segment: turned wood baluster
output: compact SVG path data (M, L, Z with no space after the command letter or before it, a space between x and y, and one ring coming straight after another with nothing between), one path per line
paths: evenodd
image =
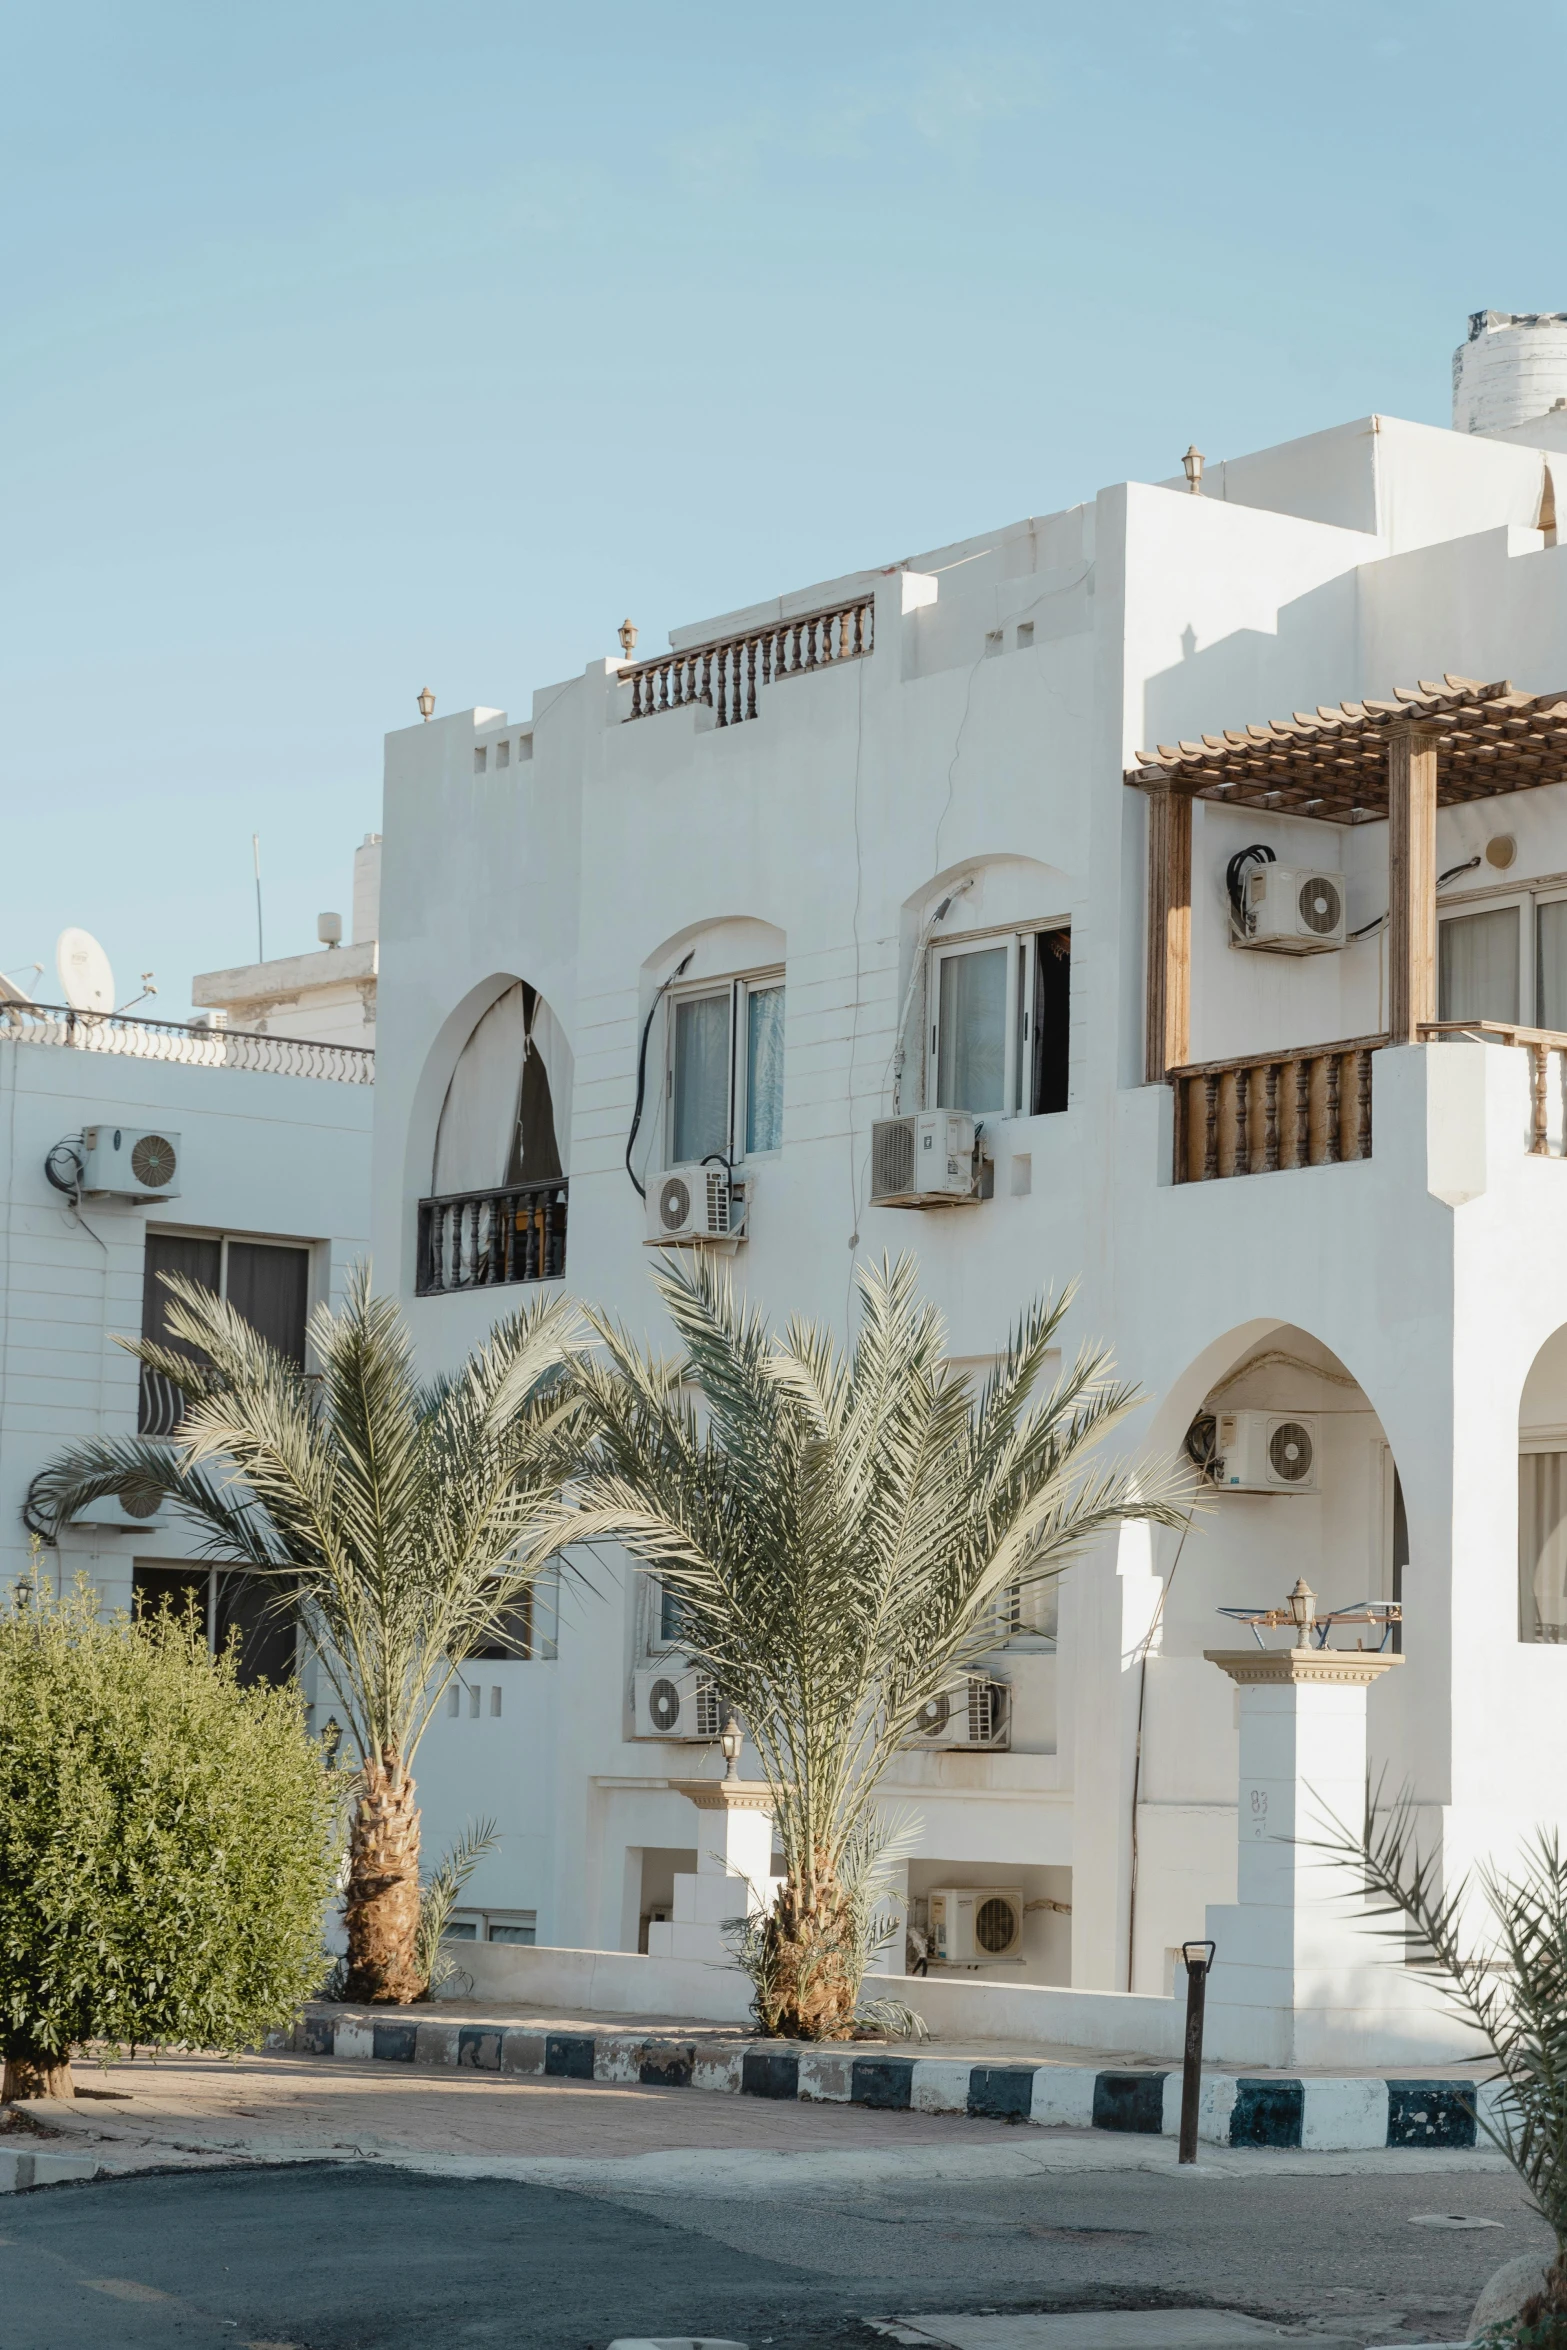
M1339 1054L1330 1054L1325 1057L1324 1163L1336 1164L1342 1161L1341 1120L1341 1064Z
M1308 1058L1300 1057L1293 1064L1294 1086L1292 1151L1289 1164L1297 1168L1311 1164L1311 1064Z
M1278 1103L1281 1063L1268 1062L1264 1076L1264 1171L1277 1171L1280 1165L1280 1145Z
M1356 1156L1365 1160L1372 1155L1372 1055L1369 1049L1357 1053Z
M1548 1148L1548 1133L1546 1099L1547 1068L1547 1048L1539 1044L1529 1044L1528 1049L1530 1068L1531 1103L1531 1135L1529 1149L1532 1155L1544 1155Z
M1215 1073L1208 1073L1202 1079L1204 1098L1204 1150L1202 1172L1202 1180L1213 1180L1219 1176L1219 1129L1218 1106L1219 1080Z
M1234 1073L1233 1175L1245 1175L1251 1171L1250 1114L1252 1071L1243 1067Z
M719 727L728 726L728 685L727 668L729 647L721 644L716 650L717 674L716 722Z
M757 641L754 637L747 640L747 689L745 714L748 719L755 719L757 715Z

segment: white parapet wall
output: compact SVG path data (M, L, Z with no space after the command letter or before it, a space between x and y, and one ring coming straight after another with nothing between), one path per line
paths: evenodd
M750 2018L750 1983L734 1966L610 1951L480 1944L462 1947L460 1964L473 1989L454 1984L449 1994L520 2005L535 2014L556 2010L565 2015L621 2015L736 2023ZM935 2040L992 2041L1176 2059L1181 2054L1185 2005L1172 1998L1022 1984L1010 1985L953 1976L918 1978L877 1975L872 1986L876 1996L901 1999L922 2016Z

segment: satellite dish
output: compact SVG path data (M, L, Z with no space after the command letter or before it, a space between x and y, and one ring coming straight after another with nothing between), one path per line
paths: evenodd
M76 1010L88 1012L112 1012L116 1006L113 974L105 950L92 935L76 927L63 930L56 943L55 956L57 973L67 1005Z

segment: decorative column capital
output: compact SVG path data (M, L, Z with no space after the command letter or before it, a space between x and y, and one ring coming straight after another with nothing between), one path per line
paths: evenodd
M672 1790L686 1797L701 1811L746 1811L771 1813L773 1809L773 1793L765 1781L724 1780L710 1779L678 1780L671 1779L668 1783Z
M1238 1685L1321 1684L1365 1687L1405 1661L1402 1654L1313 1647L1270 1650L1204 1651L1204 1656L1232 1678Z

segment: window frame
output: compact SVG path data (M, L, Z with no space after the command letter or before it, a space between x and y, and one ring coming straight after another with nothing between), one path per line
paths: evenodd
M679 1005L726 997L728 1005L728 1074L725 1119L725 1163L733 1170L749 1159L768 1161L778 1158L782 1149L748 1152L746 1142L750 1088L748 1004L751 994L783 989L787 1021L787 980L783 967L768 967L740 974L692 981L670 990L665 1025L664 1060L665 1065L664 1166L680 1164L675 1151L675 1082Z
M1536 934L1536 904L1547 895L1567 895L1564 891L1535 893L1527 887L1468 899L1459 898L1438 907L1435 962L1439 1018L1443 1016L1440 1009L1441 963L1441 932L1450 922L1474 916L1514 910L1518 913L1519 970L1518 975L1518 1025L1533 1025L1537 953Z
M941 972L946 963L962 956L1006 947L1008 954L1005 995L1003 1108L968 1113L980 1121L1061 1114L1033 1111L1031 1099L1037 983L1036 966L1040 940L1061 931L1071 940L1073 924L1069 915L1044 917L931 943L927 951L925 979L925 1108L954 1107L940 1100Z

